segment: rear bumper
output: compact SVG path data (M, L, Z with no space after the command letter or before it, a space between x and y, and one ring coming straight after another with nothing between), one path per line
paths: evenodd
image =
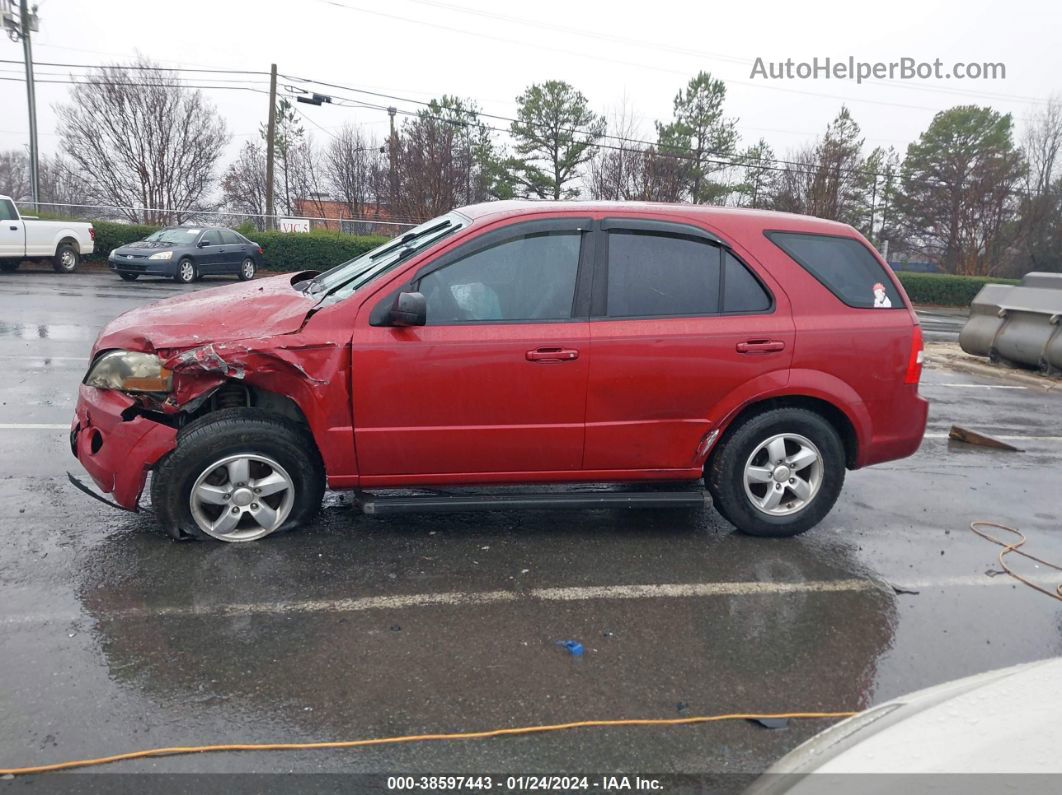
M891 411L884 420L875 422L874 435L867 445L862 445L857 462L859 468L887 461L904 458L914 454L922 444L927 421L928 409L928 401L917 393L917 386L904 386L913 392L891 407Z
M145 483L148 470L164 455L176 446L176 429L139 416L123 419L123 413L134 405L133 399L123 393L81 385L70 436L72 452L101 491L110 494L119 506L135 512Z

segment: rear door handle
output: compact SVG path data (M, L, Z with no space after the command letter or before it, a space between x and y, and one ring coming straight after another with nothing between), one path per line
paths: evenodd
M554 347L542 347L534 350L527 351L526 356L526 360L534 362L554 362L571 361L577 359L579 354L579 350Z
M758 340L750 340L738 343L736 347L737 352L747 354L756 354L781 351L785 349L785 341L760 339Z

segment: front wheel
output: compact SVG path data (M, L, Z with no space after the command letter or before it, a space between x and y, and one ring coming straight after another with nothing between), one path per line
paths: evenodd
M68 242L64 242L59 245L53 259L53 269L57 272L68 273L73 272L77 269L80 259L80 255L78 249L72 244Z
M731 431L709 461L704 477L719 512L744 533L757 536L779 537L799 534L818 524L832 508L840 493L846 472L844 448L836 429L821 415L804 409L782 408L755 415Z
M152 475L151 502L161 524L174 537L212 538L229 542L251 541L304 524L318 510L324 490L324 468L311 435L301 424L255 409L238 408L219 411L193 422L179 432L176 449L162 460Z
M120 278L125 281L134 281L138 279L139 274L135 273L119 273Z
M256 266L254 260L248 257L244 259L238 272L238 279L245 281L253 279L256 272Z
M174 276L175 281L184 284L189 284L196 280L197 272L195 265L191 260L186 258L181 260L178 264L176 272Z

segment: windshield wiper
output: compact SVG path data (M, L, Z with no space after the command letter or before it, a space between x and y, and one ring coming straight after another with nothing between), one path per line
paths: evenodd
M415 234L411 232L405 234L386 247L378 251L370 257L370 261L374 261L397 249L405 246L409 243L428 234L444 229L452 225L451 220L445 220L437 224L424 230Z

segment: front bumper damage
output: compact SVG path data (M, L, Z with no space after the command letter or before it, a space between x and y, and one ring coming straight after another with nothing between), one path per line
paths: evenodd
M176 446L177 429L135 413L136 400L120 392L81 385L70 436L72 452L102 492L110 494L117 506L136 512L148 472L162 457Z

